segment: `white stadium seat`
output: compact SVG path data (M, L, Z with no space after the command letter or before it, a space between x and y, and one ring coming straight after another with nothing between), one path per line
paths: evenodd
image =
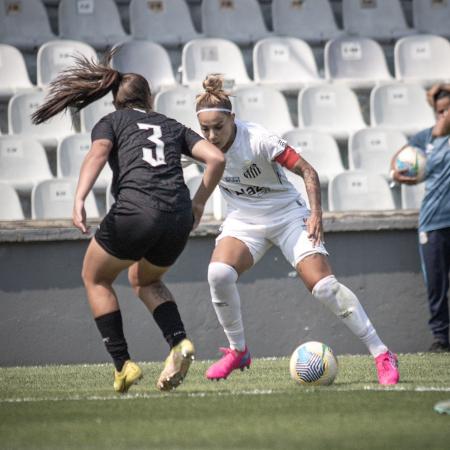
M382 82L388 82L393 80L387 66L385 55L380 45L375 40L361 37L340 37L326 42L324 53L324 61L325 77L329 82L345 84L353 89L366 89L371 88L376 84Z
M6 182L0 181L0 202L1 206L0 211L0 221L23 220L24 216L22 208L19 197L16 191L10 184Z
M21 193L30 193L34 185L38 182L43 180L52 178L52 174L49 165L46 152L42 145L38 141L28 138L23 138L19 136L0 136L0 181L8 182L14 189Z
M407 138L403 133L397 130L378 128L367 128L355 132L350 137L348 145L349 161L349 165L350 169L361 169L369 172L381 174L388 178L391 159L395 152L407 144Z
M90 134L73 134L75 135L68 136L61 140L57 149L57 174L58 178L78 178L79 176L81 165L91 145ZM108 163L107 163L101 173L100 173L94 186L94 190L105 192L106 188L112 177L112 173Z
M80 124L81 132L84 133L90 132L94 126L101 118L115 110L113 103L113 97L111 92L100 99L92 103L80 111Z
M401 199L402 209L420 209L423 198L425 194L425 183L424 182L414 185L409 185L401 184Z
M113 68L122 72L128 72L137 73L145 77L149 83L153 94L161 90L171 88L176 86L176 82L167 50L159 44L148 41L130 41L122 44L119 51L113 57L111 63Z
M208 0L201 3L201 17L203 29L206 36L227 39L242 45L248 45L270 35L264 22L258 0Z
M337 175L330 181L328 189L328 198L330 211L357 211L386 210L395 209L393 197L387 181L382 175L375 174L360 170L347 171Z
M243 56L239 47L234 43L228 40L222 39L205 38L203 39L196 39L189 42L183 47L182 54L182 84L195 89L201 89L202 83L207 75L213 73L219 73L224 74L225 88L230 89L234 87L240 87L252 84L247 72L244 62Z
M56 38L51 30L46 10L44 5L41 0L2 0L0 3L0 42L4 44L8 44L24 51L33 51L45 42Z
M312 49L305 41L296 38L288 37L271 37L260 40L256 43L253 49L253 61L254 81L259 84L284 91L297 91L306 85L323 83L325 81L320 78Z
M416 32L408 27L401 4L400 0L342 0L342 14L344 29L348 35L352 35L369 37L381 41L390 41Z
M44 101L46 95L45 91L40 90L15 94L10 100L8 104L8 126L10 134L15 134L36 139L46 147L56 147L59 140L68 135L74 133L71 117L69 112L64 112L57 115L45 123L38 125L31 124L31 115Z
M0 100L6 100L16 93L25 90L33 89L34 87L29 78L24 58L21 52L16 48L12 46L4 44L0 44Z
M329 0L272 0L272 12L273 28L275 33L280 36L288 36L302 39L315 44L329 40L342 35L343 31L338 28L333 13Z
M156 0L152 1L144 0L131 0L129 7L129 14L131 33L134 39L139 40L149 40L167 46L175 46L182 45L191 40L203 37L203 35L195 30L192 21L188 7L185 0Z
M200 128L195 110L196 104L196 99L197 91L189 88L180 86L176 88L158 93L154 99L154 110L169 117L174 119L197 132L200 133Z
M203 175L197 175L189 178L184 182L188 188L190 193L190 197L193 198L199 187L203 179ZM214 215L213 195L211 195L207 201L205 205L204 211L204 215Z
M347 139L350 133L362 128L366 127L357 97L351 89L345 86L326 85L328 86L310 86L300 91L298 99L298 107L299 127L315 129L330 134L335 138L339 140Z
M416 30L421 33L429 33L442 36L450 39L450 29L449 25L450 21L450 2L447 0L412 0L413 25Z
M433 111L426 99L426 91L420 85L405 83L393 83L391 84L377 86L371 91L370 98L370 105L371 125L374 126L392 129L396 129L408 135L412 135L424 129L433 125L435 120Z
M91 60L97 61L97 55L94 49L89 45L83 42L68 40L55 40L46 43L39 47L37 54L37 83L39 87L45 87L62 71L75 64L74 56L84 56Z
M395 72L396 78L401 81L420 83L425 86L429 86L435 83L449 81L450 79L450 44L448 40L440 36L432 35L418 35L402 38L396 42L394 50Z
M112 179L110 183L109 182L106 191L106 200L105 204L106 208L106 213L110 210L111 206L115 203L115 200L111 192L112 184Z
M72 218L72 214L75 194L77 184L77 180L73 179L54 179L42 181L33 187L31 198L32 219L68 219ZM98 218L99 214L94 195L91 191L86 199L85 206L87 218Z
M129 38L126 34L123 28L117 6L114 0L60 0L58 10L59 35L63 39L72 39L82 41L90 45L99 50L103 50Z
M271 88L260 86L253 86L255 87L242 88L235 91L234 98L234 111L237 119L245 121L258 123L267 129L280 135L293 128L293 124L290 115L288 105L286 99L281 92Z
M313 130L308 130L296 128L285 133L283 137L287 140L288 144L300 152L301 156L309 163L311 164L318 173L321 185L327 186L331 178L345 170L342 161L337 143L331 135Z

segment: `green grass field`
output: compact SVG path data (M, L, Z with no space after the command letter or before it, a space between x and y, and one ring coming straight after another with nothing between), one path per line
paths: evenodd
M376 382L375 368L369 356L338 356L340 370L335 383L329 387L303 388L289 379L287 358L255 359L249 371L233 373L227 381L211 382L203 378L208 361L194 363L184 384L174 392L162 394L153 387L163 363L143 363L144 379L126 395L116 395L112 389L112 365L88 365L0 368L0 449L301 449L305 450L316 449L409 449L450 449L450 415L438 415L433 409L435 402L450 399L450 354L415 354L400 356L401 383L393 387L380 387Z

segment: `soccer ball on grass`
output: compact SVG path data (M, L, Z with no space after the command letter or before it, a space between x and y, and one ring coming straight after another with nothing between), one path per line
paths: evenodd
M300 345L294 351L290 359L290 373L293 380L302 385L329 385L333 383L338 371L338 363L330 347L320 342L312 341Z

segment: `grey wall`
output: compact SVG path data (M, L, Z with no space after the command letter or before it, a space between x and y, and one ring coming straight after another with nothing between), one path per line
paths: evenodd
M0 321L0 366L54 363L100 362L109 360L89 311L80 277L80 270L87 240L62 239L51 240L52 232L48 230L47 240L23 242L26 238L19 233L12 239L0 239L0 299L2 310ZM331 224L326 235L326 244L335 274L358 295L383 340L397 352L415 352L425 350L431 341L427 326L428 313L424 286L420 270L415 229L397 229L333 231ZM365 347L327 310L316 302L303 286L277 249L271 249L263 260L241 278L239 284L249 347L255 357L288 355L298 343L308 340L320 340L330 345L336 353L365 353ZM208 261L214 242L214 234L207 231L191 238L184 253L167 275L166 282L176 298L188 331L196 345L199 359L215 358L218 347L226 343L210 302L206 276ZM137 360L161 360L166 356L167 346L153 320L139 300L135 299L124 276L117 280L116 287L123 311L125 330L132 356Z

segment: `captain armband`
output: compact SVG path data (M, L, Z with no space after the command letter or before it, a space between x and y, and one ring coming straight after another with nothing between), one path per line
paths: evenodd
M290 146L286 146L285 150L279 155L275 158L276 162L290 170L290 168L291 170L300 158L299 154L291 147Z

